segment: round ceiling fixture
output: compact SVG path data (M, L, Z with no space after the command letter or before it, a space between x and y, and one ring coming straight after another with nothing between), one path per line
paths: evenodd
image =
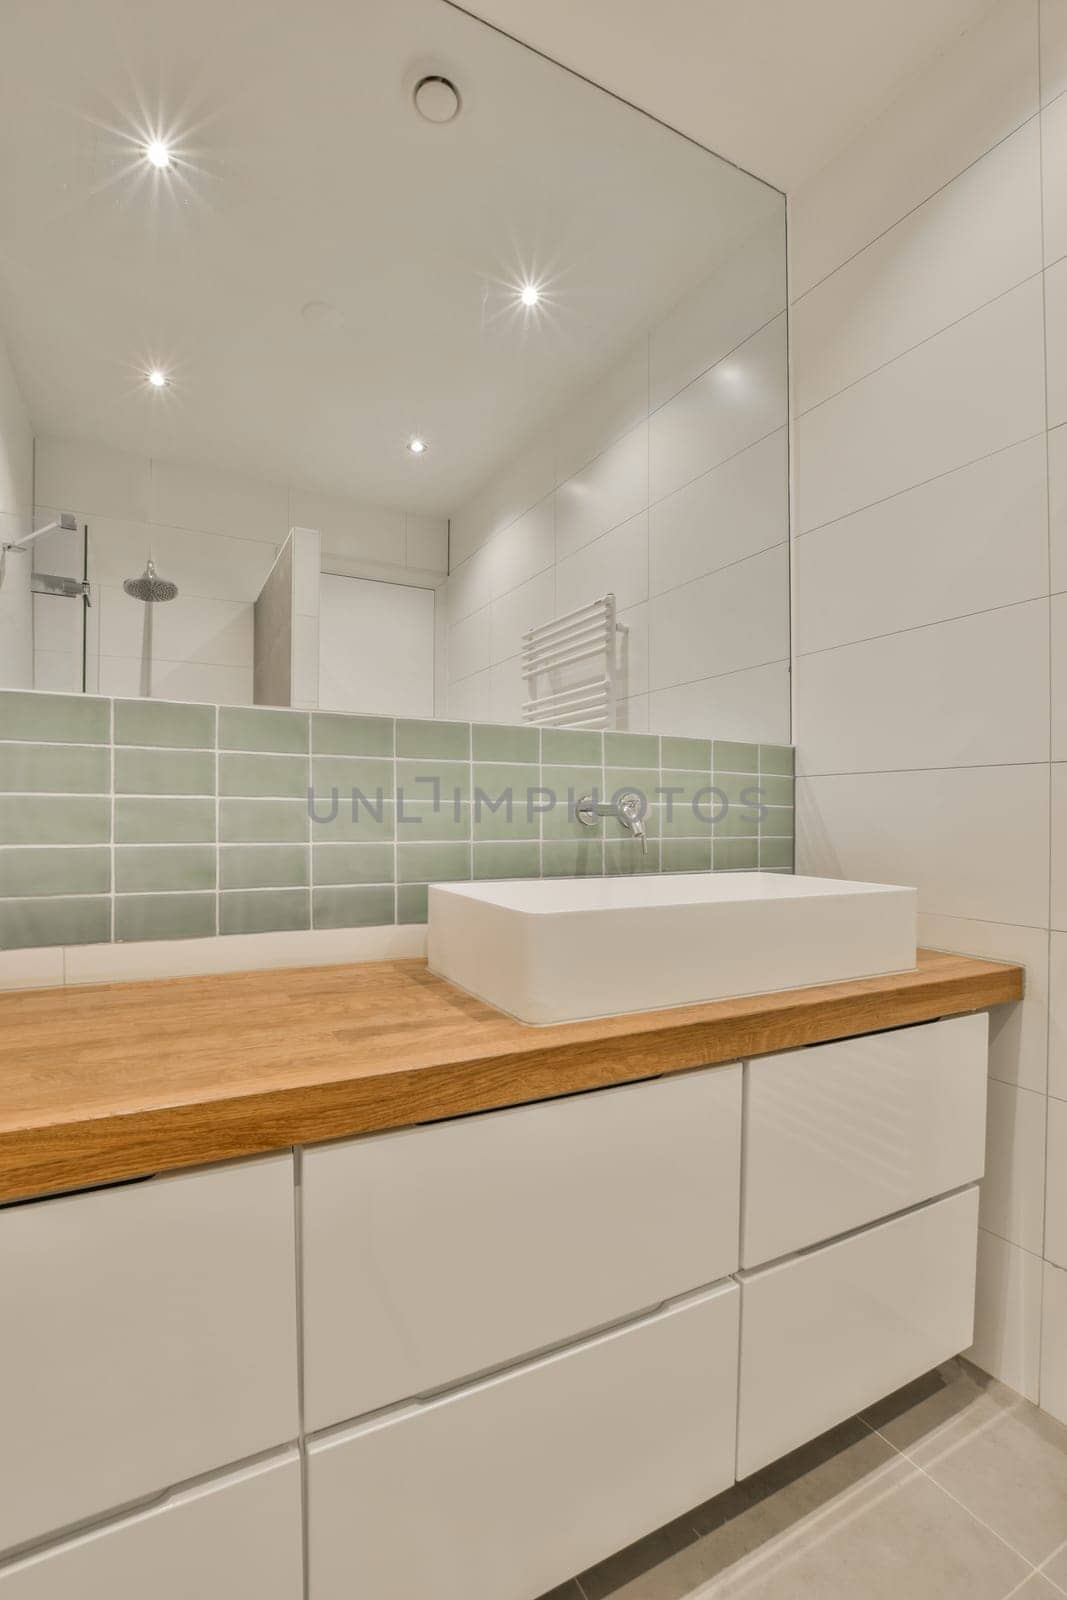
M426 75L415 86L413 97L415 107L422 119L435 124L445 124L455 119L459 114L461 103L459 91L452 81L442 75Z
M162 369L154 368L147 375L147 380L150 385L157 390L166 387L169 381L167 375Z
M171 166L172 156L170 148L163 140L157 138L152 140L145 146L144 153L150 164L159 170L165 170Z
M420 436L416 435L410 438L407 443L407 449L412 455L419 456L425 453L428 447L425 439Z

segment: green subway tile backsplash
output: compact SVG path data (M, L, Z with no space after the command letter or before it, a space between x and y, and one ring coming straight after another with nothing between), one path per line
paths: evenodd
M670 736L408 719L0 691L0 949L126 940L170 940L235 934L425 922L428 884L516 877L793 869L793 748ZM594 790L601 801L623 787L647 797L648 854L610 817L587 829L569 813L569 803Z

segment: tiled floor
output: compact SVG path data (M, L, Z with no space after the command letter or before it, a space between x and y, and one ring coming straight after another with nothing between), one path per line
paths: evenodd
M953 1362L547 1596L543 1600L867 1600L1062 1600L1067 1593L1067 1430L1015 1394L964 1363Z

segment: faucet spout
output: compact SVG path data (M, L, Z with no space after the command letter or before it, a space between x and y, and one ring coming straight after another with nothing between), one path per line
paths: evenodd
M629 791L616 797L612 803L598 803L592 794L580 799L575 809L575 815L580 822L589 827L595 826L600 817L612 816L641 843L642 853L647 855L648 848L646 827L644 821L647 805L644 797L635 791Z

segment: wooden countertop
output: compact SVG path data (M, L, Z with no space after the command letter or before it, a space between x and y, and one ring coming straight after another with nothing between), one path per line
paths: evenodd
M1022 998L1024 972L1017 966L922 950L915 972L543 1028L522 1024L432 975L423 961L411 960L7 993L0 996L0 1201L495 1108L972 1010Z

